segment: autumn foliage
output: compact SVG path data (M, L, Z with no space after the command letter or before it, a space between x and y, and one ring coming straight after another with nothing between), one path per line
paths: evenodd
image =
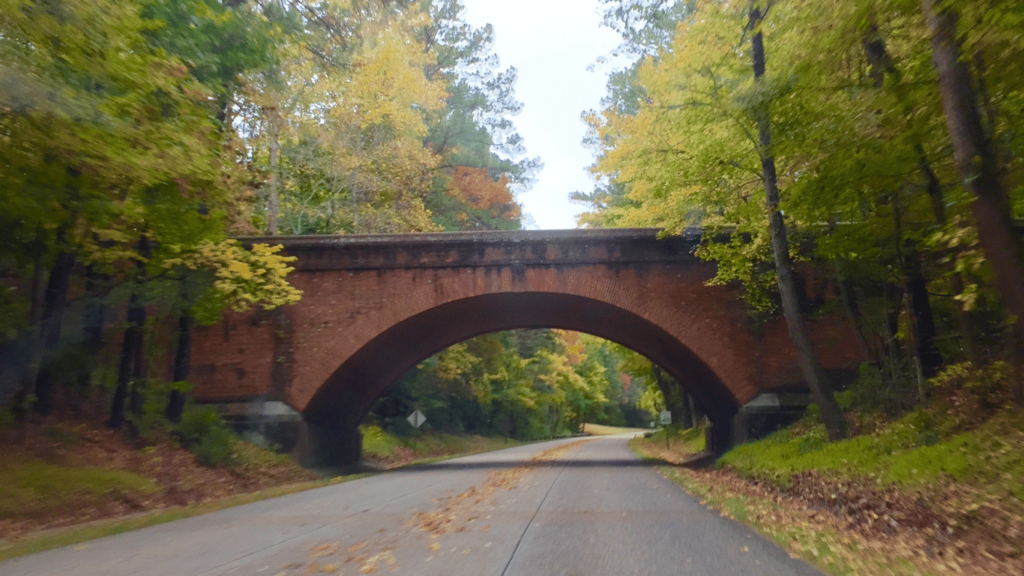
M457 218L464 221L474 218L474 212L485 212L493 218L498 218L510 221L517 221L522 217L521 207L516 201L510 187L510 181L507 175L503 174L496 179L491 174L489 169L481 167L475 168L460 166L454 169L452 180L452 196L465 204L468 209L460 213Z

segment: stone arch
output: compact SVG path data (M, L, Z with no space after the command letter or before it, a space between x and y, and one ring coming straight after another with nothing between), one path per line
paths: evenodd
M359 440L357 426L376 400L404 373L426 358L452 345L481 334L517 328L559 328L589 333L624 345L648 357L669 373L702 405L712 421L725 422L737 411L739 404L731 391L699 356L657 324L633 312L607 302L568 293L567 292L495 292L451 300L410 316L383 330L340 364L313 395L303 413L310 435L306 451L314 462L342 462L357 459Z

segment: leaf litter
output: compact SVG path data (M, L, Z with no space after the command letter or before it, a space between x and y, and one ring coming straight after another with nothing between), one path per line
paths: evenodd
M317 544L308 550L308 556L314 559L305 565L307 576L317 573L336 573L342 570L341 564L356 564L361 574L374 574L382 567L392 570L397 569L398 561L393 551L398 547L397 538L411 528L429 534L432 541L426 546L432 553L441 549L437 539L447 534L471 531L469 524L482 517L480 507L492 505L499 491L510 491L518 487L542 464L563 458L567 454L591 439L586 439L569 443L540 452L529 459L525 464L489 473L483 483L469 488L458 494L433 500L436 506L434 510L414 513L397 532L390 533L382 528L374 539L357 542L346 549L341 563L320 564L320 558L338 555L341 546L339 542ZM479 531L486 532L491 529L489 524L480 527ZM470 549L464 549L461 555L468 555ZM483 519L489 519L492 515L488 514Z
M974 488L950 482L933 484L926 489L910 490L863 481L838 480L817 472L794 473L787 487L745 476L729 468L697 469L681 466L691 454L681 454L652 442L632 441L631 445L644 455L675 465L660 467L663 474L680 484L704 505L715 508L724 516L749 524L787 549L792 557L801 557L834 574L917 576L1024 574L1024 515L1019 503L1005 498L998 500Z

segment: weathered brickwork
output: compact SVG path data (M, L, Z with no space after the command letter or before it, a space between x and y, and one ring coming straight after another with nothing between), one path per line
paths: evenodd
M800 371L783 322L774 320L758 333L751 329L735 287L707 286L715 267L692 256L698 238L691 236L658 240L654 230L570 231L566 232L475 233L375 236L281 238L287 252L299 258L290 281L304 292L301 302L282 311L230 315L223 323L197 332L191 372L199 398L209 401L236 401L259 396L284 401L314 421L341 420L351 427L395 378L429 355L473 335L514 327L553 327L590 332L634 348L664 366L715 413L727 416L763 390L800 383ZM827 369L852 369L860 361L849 327L835 319L822 319L811 325L815 343Z

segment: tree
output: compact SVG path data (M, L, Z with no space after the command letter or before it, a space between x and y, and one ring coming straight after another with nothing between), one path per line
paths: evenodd
M2 166L4 226L37 246L36 270L51 261L47 298L40 298L40 333L29 338L27 358L36 358L40 346L47 351L40 359L38 376L27 371L28 396L42 394L41 409L47 408L68 287L78 264L111 271L136 259L147 204L172 198L180 202L216 206L223 200L213 126L204 112L206 93L179 61L148 44L147 32L155 27L133 5L120 2L65 2L49 5L11 0L5 3L0 43L5 70L1 96L3 132L12 145L4 146Z
M457 0L439 0L429 5L430 22L421 32L425 49L435 55L436 61L427 67L427 76L445 83L447 94L444 107L431 114L425 145L439 157L441 174L435 180L426 201L435 222L447 230L466 229L518 229L521 225L521 209L515 199L515 192L530 186L534 172L539 168L539 160L526 158L522 138L516 131L512 119L523 108L513 95L518 72L512 67L501 70L498 57L493 53L493 27L473 28L463 20L464 6ZM477 194L466 194L467 183L474 188L487 187L502 198L490 206L480 206ZM499 186L488 185L486 181L499 182Z
M1010 203L1001 181L1001 167L982 120L982 115L974 89L976 83L963 52L958 28L959 14L949 3L932 0L922 0L922 5L932 38L932 52L938 73L940 91L948 127L957 161L957 167L964 186L975 196L971 207L982 245L995 271L998 282L1009 309L1019 320L1024 317L1024 250L1018 236L1014 233ZM1024 331L1018 326L1015 332L1024 347Z
M846 434L846 423L813 349L804 322L798 297L785 222L781 211L775 160L772 150L772 142L769 100L765 99L755 103L754 113L758 134L758 151L761 161L769 229L778 285L783 311L790 337L796 348L801 371L821 412L822 418L832 442L844 438ZM764 36L762 29L764 14L758 1L750 5L748 30L751 34L751 52L756 90L763 81L766 71Z

